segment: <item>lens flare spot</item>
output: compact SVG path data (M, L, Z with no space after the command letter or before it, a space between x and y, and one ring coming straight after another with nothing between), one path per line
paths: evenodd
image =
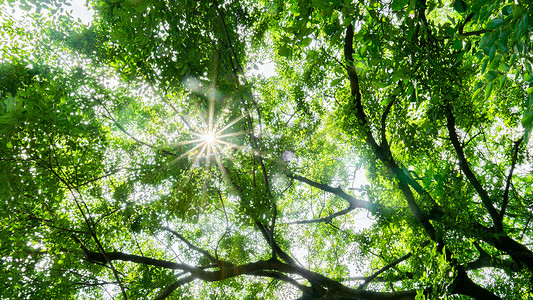
M202 138L207 144L212 144L216 143L217 139L217 136L213 133L209 133L202 135L201 139Z

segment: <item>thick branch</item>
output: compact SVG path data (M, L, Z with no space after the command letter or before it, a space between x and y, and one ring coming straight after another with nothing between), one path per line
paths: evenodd
M155 259L138 255L134 255L116 251L112 252L106 252L105 254L89 250L84 246L82 244L82 248L88 260L95 262L99 262L104 264L110 261L127 261L142 264L155 266L170 269L177 269L184 270L190 272L194 272L198 270L196 267L190 265L172 262L170 261Z
M140 256L128 254L120 252L109 252L104 254L87 250L85 247L84 251L90 260L105 263L108 261L120 260L172 269L178 269L183 270L191 274L191 275L175 282L164 290L156 299L164 299L173 291L180 286L195 279L212 282L242 275L268 276L273 278L273 271L300 275L313 284L317 284L326 289L330 295L359 298L382 299L414 299L417 292L413 290L390 293L383 293L360 290L356 290L345 286L338 282L329 278L301 267L280 262L279 260L273 259L266 261L259 261L237 266L227 266L219 265L219 269L215 271L206 271L194 266ZM455 292L467 295L480 294L489 297L487 299L500 299L491 293L473 283L464 273L455 280L456 286ZM280 279L285 276L276 276Z
M514 272L518 272L524 268L519 264L514 261L510 260L506 260L498 258L487 256L480 256L479 258L473 261L469 262L464 265L465 270L473 270L485 268L497 268L507 270Z
M186 284L196 279L196 277L191 275L180 279L176 281L160 292L154 299L155 300L162 300L167 298L174 291L181 286Z
M378 145L372 135L368 121L362 105L357 74L353 65L353 38L354 32L352 23L347 28L345 39L344 54L347 64L347 71L350 82L351 90L351 95L355 105L355 113L359 124L356 125L361 131L364 136L365 140L376 156L391 172L398 181L398 186L404 196L413 215L422 226L431 239L439 244L440 250L445 245L441 238L436 235L435 229L429 221L428 217L422 212L416 201L410 186L414 181L398 165L393 158L387 144ZM475 289L481 295L478 299L483 299L481 296L487 296L486 293L492 296L484 299L498 299L499 298L482 287L472 282L468 277L462 266L452 259L451 253L447 249L446 257L458 270L462 271L461 276L455 279L458 287L455 292L467 295L470 291Z
M267 261L261 261L235 266L220 266L219 270L211 271L206 271L194 266L150 258L118 252L110 252L103 254L88 250L84 250L89 257L90 255L93 261L106 262L116 260L125 261L173 269L181 269L191 274L175 282L160 293L155 299L165 299L173 291L180 286L193 280L198 279L210 282L219 281L242 275L265 276L276 278L294 284L293 280L289 279L284 273L299 275L306 279L313 284L317 284L326 289L330 295L358 298L381 299L414 299L416 295L415 290L386 293L357 290L347 287L336 281L317 273L313 272L301 267L284 263L276 259L271 259ZM300 285L298 287L306 290L304 286Z
M338 299L333 296L340 298L341 297L360 299L414 299L416 295L416 290L403 291L388 293L374 292L361 290L357 290L347 287L336 281L317 273L308 270L298 266L293 266L281 263L282 262L276 262L279 271L288 273L297 274L312 282L316 283L327 289L329 293L328 294L332 299Z
M464 27L466 24L467 23L473 18L474 14L475 13L470 13L464 21L464 22L459 25L458 29L458 33L462 35L463 35L463 31Z
M352 24L350 24L347 29L345 38L344 53L347 64L347 70L351 88L351 93L355 106L355 113L357 118L361 125L359 125L363 132L366 142L371 148L376 157L384 163L398 180L398 185L406 200L410 209L417 220L423 227L432 240L436 240L435 230L416 202L413 194L409 186L409 178L399 167L392 157L388 147L382 148L385 144L380 146L376 142L370 130L366 115L363 109L357 74L353 65L353 37L354 33Z
M413 279L414 275L414 274L410 272L407 272L403 274L389 275L386 277L381 277L381 276L370 278L373 276L358 276L342 278L337 279L341 282L350 281L367 281L371 280L375 282L381 282L381 283L385 282L389 283L390 282L394 282L401 281L407 279Z
M254 273L251 274L253 275L267 277L268 277L280 280L288 283L294 286L300 290L305 294L311 294L313 289L300 283L296 280L282 273L275 271L265 271L261 270Z
M491 30L481 29L483 30L478 30L474 31L461 33L462 36L475 36L483 34L490 31Z
M502 251L511 256L514 261L524 264L528 269L533 271L533 252L522 244L514 240L506 235L503 235L495 229L491 228L490 229L477 225L476 231L481 234L481 238L486 242L493 246L499 250Z
M490 198L487 192L481 185L477 178L470 168L467 161L462 147L459 141L458 136L456 132L455 125L455 118L452 112L450 107L448 105L447 110L447 127L451 141L456 153L459 160L459 166L480 197L483 204L485 208L488 212L492 219L497 230L499 231L503 231L502 223L498 213L494 207Z
M460 294L469 296L475 299L492 300L501 300L501 298L496 295L488 290L478 285L471 280L468 276L464 268L460 267L461 268L456 268L458 272L457 276L451 284L450 289L452 293Z

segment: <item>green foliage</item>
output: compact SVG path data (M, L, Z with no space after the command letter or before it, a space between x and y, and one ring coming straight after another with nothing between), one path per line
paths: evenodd
M235 1L88 0L95 17L88 26L71 18L68 1L2 1L0 27L0 97L0 281L11 283L0 292L1 299L43 299L156 298L175 285L167 299L264 299L364 297L398 297L404 291L412 299L497 297L522 300L532 296L531 212L533 208L530 139L533 128L532 6L526 1L431 1L409 0L378 1L316 0ZM264 62L272 62L276 73L268 78L261 73Z

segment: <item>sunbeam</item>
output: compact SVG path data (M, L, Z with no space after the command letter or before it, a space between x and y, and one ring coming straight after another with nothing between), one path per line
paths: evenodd
M249 131L231 131L232 128L247 115L247 112L235 118L228 119L227 116L231 110L225 109L220 109L221 113L217 116L215 101L213 97L209 97L208 111L204 113L197 111L197 118L186 118L183 114L178 117L187 125L188 133L192 138L168 144L167 147L187 146L191 148L170 162L171 165L175 165L179 161L185 158L189 159L192 164L192 168L198 167L202 164L206 171L211 169L213 160L217 161L214 165L220 169L222 166L222 158L228 154L228 149L236 149L240 151L247 151L247 147L236 144L233 138L247 134ZM225 175L221 168L222 175Z

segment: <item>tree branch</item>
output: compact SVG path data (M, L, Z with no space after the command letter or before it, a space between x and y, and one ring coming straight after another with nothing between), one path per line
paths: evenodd
M462 36L475 36L483 34L490 31L491 30L481 29L483 30L478 30L474 31L461 33Z
M384 272L388 270L397 265L403 261L411 257L413 252L409 252L409 253L395 260L382 268L365 279L363 283L359 285L358 289L362 290L363 289L375 278ZM423 248L428 245L429 245L430 241L426 241L422 243L421 248Z
M473 261L469 262L464 265L465 270L474 270L484 268L499 268L505 270L509 270L513 272L518 272L524 268L519 264L514 261L501 259L495 257L485 256L481 255L479 258Z
M460 35L464 35L463 31L464 27L466 24L467 23L473 18L474 14L475 13L470 13L465 19L463 23L460 24L458 28L458 32Z
M384 111L381 120L381 143L382 147L384 144L387 148L389 147L388 144L386 137L386 119L396 99L394 96L393 99L389 102Z
M515 143L513 149L512 159L511 166L506 182L506 185L504 194L502 198L502 205L500 213L500 222L502 222L505 214L506 208L508 204L509 195L509 191L511 184L512 175L516 165L519 147L523 140L523 136L517 141Z
M319 223L323 222L327 224L328 223L329 223L335 218L339 216L347 214L355 209L356 208L351 205L350 206L340 211L338 211L327 216L322 218L309 220L301 220L289 222L285 223L289 225L298 224L306 224Z
M278 256L284 261L288 264L292 265L296 265L296 261L292 258L285 252L280 248L274 239L270 234L270 232L265 225L263 225L260 221L256 221L256 225L259 229L263 236L267 241L271 247L273 252L273 258L277 258L275 257Z
M162 229L169 232L183 242L190 248L204 255L211 263L215 263L217 264L221 262L213 256L207 251L194 245L187 240L187 239L177 232L168 227L162 226L164 227L159 227ZM231 264L227 262L224 263L232 265Z
M383 145L378 145L373 137L362 105L357 74L353 65L353 37L354 33L352 24L350 24L346 31L344 50L345 59L347 60L347 70L351 88L351 93L355 106L355 113L367 143L371 148L376 157L381 160L398 180L398 186L404 195L410 209L417 220L422 226L431 239L436 241L436 237L435 230L424 213L420 209L409 186L409 178L399 167L392 157L388 145Z
M498 231L494 228L488 228L480 224L476 223L472 223L471 226L473 227L472 236L480 239L491 245L497 249L509 255L513 260L517 262L525 265L529 270L533 271L533 252L526 246L505 235Z
M450 286L450 291L454 293L465 295L469 296L475 299L492 300L502 300L498 296L486 289L473 282L468 276L466 272L463 267L459 267L461 268L456 268L458 273Z
M284 263L276 259L258 261L236 266L219 266L219 269L214 271L207 271L197 267L190 265L161 260L118 252L99 253L88 250L84 247L84 252L94 261L105 262L117 260L149 265L171 269L181 269L191 274L175 282L163 290L155 299L164 299L180 286L193 280L198 279L209 282L220 281L230 278L242 275L265 276L276 278L294 284L294 280L282 273L296 274L301 276L313 284L316 284L326 289L329 295L359 298L384 299L414 299L416 295L416 290L403 291L390 293L375 292L352 289L334 280L317 273L298 266ZM303 290L308 291L304 286Z
M186 284L196 279L196 277L192 275L179 279L160 292L154 299L155 300L162 300L167 298L174 291L181 286Z
M353 26L351 23L346 31L344 50L344 55L347 62L347 71L351 89L351 95L354 102L355 108L354 112L358 120L357 126L360 130L364 137L366 142L371 148L374 154L391 172L398 181L398 187L402 192L412 213L417 220L431 239L439 244L439 249L443 248L445 244L441 237L437 236L435 229L427 217L419 207L411 190L410 184L418 184L415 180L411 179L398 165L392 157L390 150L386 144L378 145L372 135L368 121L362 105L357 75L353 63L353 39L354 33ZM452 253L447 249L445 250L446 258L459 272L461 276L458 276L455 281L458 288L454 291L457 293L468 295L474 290L487 299L500 299L487 290L471 281L461 265L458 264L456 260L452 258Z
M307 184L311 186L319 189L333 194L347 201L352 209L359 208L363 208L368 210L373 213L380 212L385 213L389 213L393 211L393 208L386 207L367 201L358 199L350 195L345 192L339 187L335 188L329 185L316 182L309 179L303 176L298 175L285 172L286 176L291 179L295 179L299 181Z
M449 134L449 136L456 153L459 160L459 166L480 197L483 204L485 208L488 212L492 219L497 230L501 232L503 229L502 223L500 217L498 213L494 207L491 199L487 192L481 185L477 178L474 174L470 168L465 156L463 149L459 141L457 133L455 128L456 122L450 106L448 105L446 109L447 111L447 127Z
M399 281L406 279L413 279L414 274L410 272L406 272L405 274L401 274L395 275L391 277L390 275L386 277L380 277L380 276L372 278L373 281L378 282L387 282L387 283ZM336 279L341 282L348 281L365 281L370 280L370 276L353 276L355 277L338 278L340 279Z
M268 277L280 280L288 283L294 286L300 290L305 294L309 294L312 293L312 288L309 287L299 283L299 282L292 278L282 273L275 271L266 271L262 270L251 274L252 275L267 277Z

